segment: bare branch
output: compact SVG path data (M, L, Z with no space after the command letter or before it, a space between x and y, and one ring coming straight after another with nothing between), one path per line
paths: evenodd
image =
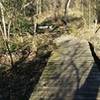
M7 31L8 35L7 33L8 37L7 35L9 41L10 31L11 25L11 21L10 19L8 26L8 33Z
M29 2L22 7L21 9L25 8L31 4L32 4L33 1L31 1Z
M3 30L0 24L0 30L2 34L3 38L4 38Z
M4 8L1 2L0 2L1 14L3 27L4 37L5 41L7 38L6 27L5 23L4 12Z
M3 11L4 9L4 8L1 2L0 3L0 7Z
M1 25L0 26L0 30L3 35L3 31Z

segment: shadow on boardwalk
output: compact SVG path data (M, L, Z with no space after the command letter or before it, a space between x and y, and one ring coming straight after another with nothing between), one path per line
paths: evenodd
M74 100L97 100L99 92L100 80L100 60L95 51L94 50L94 45L93 47L92 43L88 42L89 44L90 50L93 58L95 62L95 63L91 70L90 71L90 72L85 82L81 88L77 90L75 96Z
M14 68L8 71L3 71L5 70L0 68L0 100L29 100L30 96L33 91L35 86L38 82L41 75L47 63L49 57L51 53L51 52L51 51L44 54L42 53L41 55L37 55L35 59L32 60L27 62L28 61L25 61L27 57L25 59L21 59L15 63Z
M30 100L73 100L74 94L77 95L79 90L81 90L80 86L82 86L82 81L84 81L83 78L87 79L87 75L90 71L90 67L91 69L93 65L93 59L90 52L87 41L81 44L81 43L75 40L73 40L69 41L63 42L55 52L53 52L53 54L49 60L49 62L46 68L43 73L39 83L37 87ZM96 85L98 89L98 85L96 83ZM47 76L45 75L50 74ZM94 71L94 66L93 69ZM63 47L63 51L62 49ZM89 76L91 76L90 74ZM74 97L76 98L78 97ZM74 99L76 100L78 99ZM87 100L86 98L85 100Z
M93 50L90 53L91 47L90 50L87 42L80 44L81 43L76 41L72 40L74 41L69 41L62 43L58 50L56 50L49 61L48 65L42 76L38 85L30 100L96 100L98 94L100 83L100 78L99 80L100 74L98 68L95 64L93 66L93 57L95 61ZM55 56L55 54L58 54L58 56ZM49 74L48 76L44 76L47 74ZM84 79L86 81L83 83ZM62 49L63 47L63 51ZM91 54L92 52L92 56ZM56 61L55 59L56 57Z
M73 100L97 100L97 96L99 91L100 81L100 73L95 64L90 71L90 72L85 82L81 88L77 90L76 91L75 96Z

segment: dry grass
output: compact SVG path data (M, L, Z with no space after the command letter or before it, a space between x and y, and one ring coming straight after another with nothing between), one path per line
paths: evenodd
M13 61L15 62L17 61L24 56L22 53L25 49L26 50L27 47L31 48L29 49L31 50L26 52L30 52L30 53L27 58L26 61L30 61L31 60L36 56L36 52L41 49L43 53L45 51L43 50L51 51L54 49L53 45L53 41L52 36L48 33L44 33L46 34L39 34L35 36L34 37L30 35L26 36L19 36L17 35L11 38L9 42L10 46L10 49L12 53ZM5 54L0 54L0 62L1 64L5 64L9 66L10 66L10 59L8 53L3 53ZM1 47L4 48L5 48L2 42L2 45L0 44ZM14 45L15 47L14 51L13 49L12 51L13 47L10 45ZM3 42L2 39L1 41ZM46 45L46 49L45 47Z

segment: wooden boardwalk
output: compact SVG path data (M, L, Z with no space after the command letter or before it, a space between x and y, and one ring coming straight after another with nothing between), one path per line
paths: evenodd
M95 64L89 48L88 42L84 40L78 40L77 38L73 38L67 37L61 41L61 40L62 37L57 40L56 39L56 43L58 40L58 48L54 51L53 51L48 63L41 77L40 76L40 80L30 98L30 100L100 100L99 98L100 96L99 92L100 80L100 73L97 68ZM60 39L60 43L59 41Z

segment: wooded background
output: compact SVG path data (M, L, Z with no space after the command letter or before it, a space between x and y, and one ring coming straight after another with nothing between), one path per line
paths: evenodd
M40 22L41 17L55 16L56 17L61 15L66 16L68 16L68 13L79 12L78 14L82 16L84 18L84 22L90 27L91 23L98 22L100 22L100 0L1 0L0 4L1 3L4 9L3 9L5 20L6 25L10 24L11 22L11 33L16 33L20 32L33 31L30 28L30 26ZM0 16L0 20L1 26L2 28L2 19ZM1 16L3 15L1 14L0 14Z

